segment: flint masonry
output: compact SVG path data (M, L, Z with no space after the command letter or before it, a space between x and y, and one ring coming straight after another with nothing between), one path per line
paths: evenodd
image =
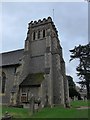
M51 17L45 18L42 20L35 21L31 21L28 26L28 29L27 36L25 41L25 45L24 49L17 50L3 53L0 56L2 56L2 64L0 69L1 79L0 79L2 87L0 96L2 96L2 103L5 104L13 104L13 105L17 104L21 104L27 107L29 104L30 99L33 95L36 100L40 99L38 100L42 101L40 103L42 107L46 105L47 104L51 106L56 105L64 105L64 106L69 103L69 95L68 82L66 77L65 66L65 62L63 58L62 52L62 48L60 44L60 41L58 37L58 32Z

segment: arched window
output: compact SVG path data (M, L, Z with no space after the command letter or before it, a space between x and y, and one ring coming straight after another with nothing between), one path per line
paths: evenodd
M0 92L5 93L5 87L6 79L6 75L3 71L2 74L2 91Z
M43 39L45 36L45 30L43 30Z
M35 37L36 35L34 31L33 36L33 40L35 40Z
M40 31L38 31L38 40L40 37Z

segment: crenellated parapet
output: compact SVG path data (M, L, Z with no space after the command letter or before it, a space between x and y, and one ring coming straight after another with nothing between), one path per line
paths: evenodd
M51 17L46 18L48 19L44 18L42 19L44 20L39 19L38 21L32 21L27 25L29 25L28 28L29 32L31 28L40 27L38 26L45 25L51 23L53 29L56 33L57 35L58 33L58 32L54 24L54 22L53 22Z
M38 21L32 21L29 23L29 27L34 27L45 24L50 23L52 22L52 18L50 17L46 18L48 19L44 18L43 20L39 19Z

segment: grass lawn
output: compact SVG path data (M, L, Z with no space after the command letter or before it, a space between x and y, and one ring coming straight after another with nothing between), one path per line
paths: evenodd
M3 106L2 113L3 114L7 111L9 111L7 112L15 117L13 118L88 118L88 113L90 112L90 108L89 110L87 109L78 110L77 107L84 106L88 106L88 102L82 101L74 101L72 102L71 103L71 107L70 109L66 108L56 107L50 108L46 108L39 110L39 112L34 113L36 114L31 115L31 113L29 109L21 108L15 108Z
M73 101L69 104L71 104L71 107L76 108L74 107L86 106L90 106L90 100L89 102L87 101L76 100L78 101Z
M2 114L6 114L5 113L7 110L9 114L13 116L15 117L13 118L26 118L31 116L31 114L29 110L30 109L21 108L9 107L3 106L2 110Z
M77 110L72 108L70 109L66 109L62 108L62 109L58 107L54 107L56 108L53 108L49 109L51 108L46 108L41 111L37 113L32 116L34 118L88 118L88 110Z

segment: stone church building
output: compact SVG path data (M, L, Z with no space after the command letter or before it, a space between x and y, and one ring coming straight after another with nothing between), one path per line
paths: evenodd
M2 98L2 104L13 104L11 105L20 104L28 107L31 97L32 99L32 95L35 99L36 100L40 100L40 103L42 107L46 105L46 104L51 106L56 105L64 105L64 106L69 103L69 95L68 82L66 77L65 66L65 62L63 58L62 52L62 48L58 37L58 32L50 16L46 19L44 18L43 20L33 21L30 22L28 28L27 36L25 41L25 45L24 49L21 49L0 54L0 57L2 57L2 65L0 65L0 77L1 91L0 95Z

